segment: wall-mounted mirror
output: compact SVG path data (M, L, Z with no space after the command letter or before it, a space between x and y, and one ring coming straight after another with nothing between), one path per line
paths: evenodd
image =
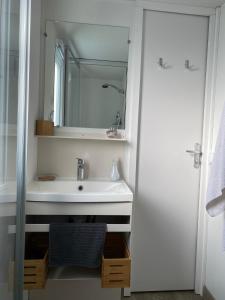
M55 126L64 127L101 128L117 127L119 129L125 129L126 96L127 70L129 41L129 29L124 27L94 25L77 23L63 22L47 21L46 26L46 45L45 70L44 119L53 120Z

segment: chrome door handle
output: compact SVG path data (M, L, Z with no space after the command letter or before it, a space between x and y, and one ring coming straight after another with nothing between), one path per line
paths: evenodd
M186 150L187 153L194 154L202 154L202 152L198 151L190 150Z
M200 168L201 164L202 153L201 146L199 143L195 143L194 148L194 150L186 150L186 152L192 155L193 157L194 155L194 168L198 168L196 169Z

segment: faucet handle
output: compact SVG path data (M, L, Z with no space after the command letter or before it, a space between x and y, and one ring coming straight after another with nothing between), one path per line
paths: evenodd
M84 159L80 158L76 158L78 162L79 165L84 165Z

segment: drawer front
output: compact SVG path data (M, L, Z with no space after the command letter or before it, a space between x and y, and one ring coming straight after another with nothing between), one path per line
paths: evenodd
M104 276L106 277L102 278L102 288L129 288L130 286L130 276L126 275L110 275L108 276Z
M24 289L39 289L44 288L46 280L46 274L42 274L40 275L24 275Z
M115 260L109 261L105 260L104 263L104 275L115 274L128 274L130 271L130 267L131 263L130 259L125 259L127 260L120 259L122 260Z
M29 266L25 264L24 265L24 273L25 275L32 274L43 274L44 270L45 272L46 266L44 265L29 265Z
M103 203L70 203L66 203L43 202L27 201L26 210L26 215L115 215L132 216L132 202L118 203L107 203L101 202Z
M45 280L44 282L38 281L40 282L24 282L24 290L28 290L39 289L43 289L45 286Z

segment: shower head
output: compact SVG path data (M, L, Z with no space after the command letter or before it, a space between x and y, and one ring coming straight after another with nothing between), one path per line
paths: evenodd
M102 85L102 88L109 88L110 87L116 90L117 90L117 92L121 94L125 94L124 89L119 88L116 86L112 84L106 83Z

